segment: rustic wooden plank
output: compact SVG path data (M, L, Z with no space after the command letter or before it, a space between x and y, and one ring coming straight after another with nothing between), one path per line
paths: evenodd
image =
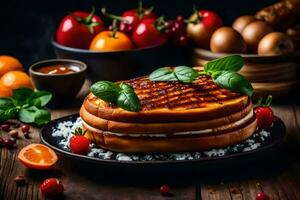
M79 172L74 169L74 165L62 156L59 154L59 161L55 170L41 172L27 169L17 161L16 156L21 148L31 143L39 142L39 128L31 128L32 133L31 134L32 138L28 140L23 138L18 141L18 149L9 150L4 148L1 149L0 158L0 199L21 199L19 200L30 199L35 200L44 199L39 190L39 186L44 179L52 177L60 178L64 182L66 199L84 199L119 199L167 199L170 197L163 197L159 192L159 185L146 183L139 185L113 184L100 179L96 181L85 175L85 171ZM183 199L192 200L196 198L196 188L192 185L183 186L171 185L173 195L172 199ZM78 113L79 108L72 108L68 109L58 109L52 110L52 119L58 118L72 114ZM14 183L14 178L19 175L24 175L27 179L27 186L19 187ZM98 173L96 168L94 173ZM80 162L75 163L80 165Z
M201 187L201 198L204 200L231 200L232 198L230 193L228 184L222 183L218 183L220 184L203 184Z
M300 174L299 176L300 168L300 164L299 158L291 167L286 169L283 173L280 173L276 176L272 178L258 178L261 176L255 176L255 174L251 177L238 181L239 183L235 182L227 183L223 185L218 184L214 185L208 184L203 184L201 188L201 193L202 199L240 199L251 200L255 199L256 194L261 190L257 187L257 183L259 183L264 191L273 199L296 199L300 197L299 188L300 190ZM297 106L298 115L295 115L295 109L290 105L274 105L273 108L274 113L283 120L286 126L287 130L287 137L286 142L288 146L290 146L288 153L292 160L295 155L295 152L289 152L299 147L295 142L295 138L299 137L300 131L299 127L300 117L300 110ZM236 194L232 194L232 188L237 188ZM280 160L279 158L278 162L284 162L284 159ZM275 168L277 163L273 163ZM237 180L241 178L235 177ZM268 174L268 171L265 172Z

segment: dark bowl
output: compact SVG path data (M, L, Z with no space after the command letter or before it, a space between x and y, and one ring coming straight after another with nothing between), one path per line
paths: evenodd
M85 63L76 60L60 59L52 59L38 62L34 64L29 68L29 72L32 80L36 88L40 90L45 90L51 92L53 95L53 100L59 102L63 102L68 101L74 99L82 87L85 80L86 72L87 67ZM54 65L58 65L75 66L79 68L79 71L66 74L47 74L36 71L38 69L42 67L48 66L52 66Z
M79 49L67 47L59 44L52 38L52 44L54 48L57 58L70 59L75 59L86 63L88 67L87 72L88 72L88 76L92 81L103 80L110 80L114 81L128 79L147 74L160 67L167 66L189 64L190 59L189 58L190 53L184 48L177 48L166 45L161 45L144 48L136 48L131 50L121 51L92 51L84 49Z

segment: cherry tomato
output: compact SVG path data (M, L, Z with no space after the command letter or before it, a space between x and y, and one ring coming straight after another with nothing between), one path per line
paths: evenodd
M66 46L75 48L88 49L90 44L92 40L97 34L105 29L103 22L99 16L95 15L94 10L90 13L81 11L77 11L70 14L64 17L60 24L56 34L56 41L60 44Z
M210 39L214 31L223 26L223 23L221 18L215 13L211 11L205 10L201 10L197 12L196 12L189 18L187 28L187 34L190 39L195 42L198 46L202 48L209 49L210 43Z
M257 192L256 199L257 200L270 200L270 198L267 194L263 192L259 192L258 194Z
M136 46L141 48L146 47L158 45L163 44L167 41L166 35L160 30L159 29L157 22L157 20L151 19L143 19L135 29L132 36L132 39Z
M127 35L131 35L133 31L138 25L142 20L147 19L156 19L156 14L152 11L153 9L153 7L148 9L143 7L142 2L140 0L138 8L125 11L122 15L122 16L115 15L107 12L108 11L104 8L102 8L101 12L102 10L103 15L115 20L118 20L120 23L119 27L119 31L120 31L127 34Z
M162 185L160 188L160 191L161 195L166 196L170 195L170 190L171 192L170 186L166 185Z
M134 29L142 20L147 19L156 19L156 14L152 11L151 7L150 9L147 9L143 8L142 4L140 2L138 9L133 9L125 11L122 15L123 20L120 24L120 31L121 31L127 34L131 34Z
M131 41L129 37L125 34L121 32L108 31L104 31L100 33L93 39L93 40L90 45L90 50L101 51L115 51L132 49L133 46Z

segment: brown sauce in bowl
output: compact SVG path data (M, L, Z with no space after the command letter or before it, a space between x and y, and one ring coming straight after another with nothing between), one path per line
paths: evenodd
M57 75L68 74L80 71L79 67L75 66L61 65L55 65L51 66L47 66L39 68L35 71L46 74L51 74L49 75L53 74Z

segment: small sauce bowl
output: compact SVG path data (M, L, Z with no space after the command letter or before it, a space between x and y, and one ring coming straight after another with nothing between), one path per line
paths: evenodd
M53 100L56 102L64 102L69 101L74 99L82 87L85 81L86 71L87 67L85 63L76 60L64 59L52 59L50 60L46 60L38 62L30 66L29 70L30 76L35 86L39 90L45 90L51 92L53 95Z

